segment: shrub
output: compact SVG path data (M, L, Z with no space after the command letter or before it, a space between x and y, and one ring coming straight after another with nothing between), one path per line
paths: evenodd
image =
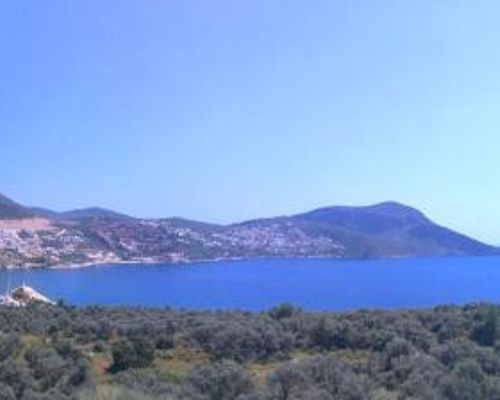
M110 368L111 373L115 373L126 370L130 368L144 368L150 365L154 358L154 346L147 340L135 338L133 341L125 339L118 341L112 345L112 351L113 363Z

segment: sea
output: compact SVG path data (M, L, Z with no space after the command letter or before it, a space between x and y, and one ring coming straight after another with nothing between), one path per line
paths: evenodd
M361 260L351 259L306 258L302 259L264 259L233 261L201 262L186 264L136 264L104 265L66 269L0 270L0 292L24 282L53 299L77 306L102 305L222 310L235 309L254 311L264 310L280 304L287 303L309 310L331 310L429 308L437 305L485 302L500 303L500 257L443 257L439 258L414 258Z

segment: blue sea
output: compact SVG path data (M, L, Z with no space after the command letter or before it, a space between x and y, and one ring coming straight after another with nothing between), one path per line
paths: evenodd
M208 262L177 265L168 264L156 265L110 265L73 269L55 270L45 269L26 271L0 271L0 291L4 291L10 279L12 287L24 281L53 299L76 305L122 305L184 308L193 309L231 309L262 310L281 303L289 303L311 310L348 310L362 308L419 308L442 304L459 304L483 301L500 303L500 258L474 258L379 259L375 260L303 259L266 259L239 261Z

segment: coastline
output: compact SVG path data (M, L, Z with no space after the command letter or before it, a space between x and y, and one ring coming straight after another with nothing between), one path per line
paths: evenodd
M224 258L202 259L163 260L150 260L146 259L142 260L125 260L88 262L76 264L66 264L35 266L0 266L0 270L73 270L99 266L100 267L107 266L111 267L123 265L138 265L138 264L151 266L160 265L189 265L197 263L205 263L209 264L230 261L238 261L285 259L338 259L353 260L358 258L341 257L337 256L257 256L255 257L230 257ZM386 257L389 258L411 258L409 257ZM378 258L362 258L368 260Z
M173 266L198 264L210 264L234 261L269 260L284 259L304 259L302 260L313 259L352 260L374 261L379 260L416 259L443 258L456 258L475 257L479 258L498 257L489 255L454 255L418 256L406 255L375 257L346 257L329 255L321 256L268 256L242 257L235 257L204 259L157 260L146 259L142 260L111 260L73 264L66 264L35 266L0 266L0 270L62 270L74 270L95 267L118 267L124 265L144 265L148 266L169 265Z

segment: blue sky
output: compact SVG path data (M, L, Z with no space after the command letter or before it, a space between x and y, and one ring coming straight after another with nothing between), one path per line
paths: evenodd
M337 204L361 205L392 199L418 207L439 222L485 240L500 245L500 115L498 108L500 101L500 3L496 1L424 0L395 1L273 0L171 0L167 1L115 0L36 1L19 0L0 3L0 54L2 81L0 92L0 191L24 203L62 210L98 204L139 216L181 216L219 222L298 212L321 206Z

